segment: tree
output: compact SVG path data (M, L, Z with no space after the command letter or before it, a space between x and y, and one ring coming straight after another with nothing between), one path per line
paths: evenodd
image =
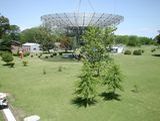
M121 85L121 84L123 77L121 72L119 68L116 64L112 63L111 62L108 66L107 70L107 74L104 74L103 77L103 81L104 79L103 84L107 86L107 90L110 92L108 93L115 94L116 89L118 89L122 91L123 89Z
M10 28L9 19L3 16L0 16L0 39L2 39L2 38L6 33L9 29Z
M22 43L29 42L36 42L35 36L36 38L37 34L41 33L39 31L39 28L37 27L33 27L35 28L26 29L22 31L20 35L21 41Z
M73 48L72 45L72 38L67 36L62 36L59 38L60 46L60 47L65 49L66 50L72 49Z
M5 39L7 40L2 40L0 43L0 50L4 51L8 51L11 52L11 45L12 41L9 39Z
M11 39L13 40L20 41L20 30L19 26L15 25L10 25L10 27L9 34Z
M156 36L155 39L158 44L160 44L160 34Z
M44 27L39 27L39 31L36 32L38 32L35 37L35 40L37 40L39 44L40 44L42 49L45 50L47 50L49 53L49 50L54 48L55 36L50 30Z
M139 44L138 39L138 37L133 35L131 36L129 36L127 45L130 46L137 46Z
M20 31L19 27L16 25L10 25L9 20L9 19L3 16L0 16L0 41L1 39L0 44L0 50L5 51L10 51L11 53L11 48L12 40L20 40L20 34L19 36Z
M90 63L89 63L85 60L84 59L84 64L82 68L82 73L80 77L81 81L78 83L77 88L75 93L77 94L78 98L80 98L80 100L84 102L85 107L89 106L87 105L94 102L94 98L95 98L97 93L96 90L96 85L97 81L95 77L93 75L93 71L91 70L92 68L90 67Z
M42 49L45 51L46 49L49 53L49 50L54 48L55 37L53 33L49 30L47 28L43 27L39 26L41 27L30 28L32 29L27 29L23 31L22 30L21 36L21 40L23 43L26 42L35 42L40 44Z
M85 45L82 47L81 52L81 53L83 57L83 65L82 76L80 77L81 81L79 83L78 88L76 92L77 96L83 98L81 99L86 100L87 105L88 104L95 99L96 95L96 86L94 86L100 82L101 82L105 81L107 73L108 74L109 74L108 71L109 70L108 65L112 60L110 57L108 52L106 48L112 44L114 38L113 37L113 31L116 29L112 28L108 28L104 30L94 27L89 27L83 36L83 40L85 41ZM108 87L110 83L107 83ZM112 78L116 78L118 77L114 77ZM110 82L113 80L109 80ZM118 86L114 88L118 88ZM114 69L113 72L115 71ZM117 75L112 75L115 76ZM118 83L120 82L115 82Z

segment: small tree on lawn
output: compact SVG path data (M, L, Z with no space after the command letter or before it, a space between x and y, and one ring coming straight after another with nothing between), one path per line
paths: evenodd
M102 75L104 76L103 80L104 80L103 84L106 85L109 92L110 93L114 95L117 88L118 89L122 91L123 91L123 89L121 85L121 84L123 77L121 72L119 68L120 67L113 63L110 63L108 66L107 70L107 74L106 75Z
M93 71L91 69L93 68L91 68L89 63L86 61L84 61L84 64L82 68L82 74L80 75L80 79L81 79L77 86L75 94L76 92L77 96L77 97L81 99L81 101L83 101L86 108L89 105L87 104L93 103L97 93L96 92L96 84L97 82L95 77L93 77Z
M107 31L103 31L102 29L94 27L89 27L86 31L82 38L84 39L85 45L82 47L81 51L81 55L82 55L84 60L83 62L83 66L81 78L81 81L80 81L76 92L77 96L81 97L82 99L86 101L86 104L93 102L96 96L96 86L101 79L102 79L101 76L102 71L104 68L103 66L108 64L108 62L110 59L109 55L106 48L112 42L105 42L107 41L111 41L111 35L110 37L111 29L109 32L109 28Z
M114 38L113 31L116 29L112 28L108 28L104 30L99 28L93 27L89 27L85 32L85 33L82 38L83 38L85 44L83 47L82 45L81 54L82 55L84 60L83 63L83 67L82 71L81 80L77 88L76 94L84 100L86 100L86 102L87 104L93 102L96 96L96 87L99 82L103 82L106 86L107 84L108 89L112 90L112 92L115 92L116 89L122 89L120 84L122 80L121 75L121 74L118 67L112 63L111 63L113 59L110 58L107 48L109 48L111 45L113 41Z

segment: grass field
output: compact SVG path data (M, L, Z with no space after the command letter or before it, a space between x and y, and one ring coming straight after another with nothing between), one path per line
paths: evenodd
M150 49L149 47L144 47L145 52L143 56L121 55L115 55L114 57L117 64L119 64L122 71L125 76L123 84L125 91L123 92L117 92L120 96L120 101L115 100L107 101L104 100L103 97L97 96L97 103L87 108L81 107L73 103L74 96L73 94L75 87L75 83L78 79L78 75L79 75L82 64L79 62L56 62L46 61L42 60L37 57L29 58L24 58L29 61L29 66L25 67L23 66L21 61L19 58L15 58L16 63L15 68L10 68L6 66L3 66L4 62L0 61L0 91L3 92L9 93L9 101L13 106L16 114L21 118L34 114L40 115L42 121L160 121L160 61L160 57L151 56ZM58 70L61 65L63 71L59 72ZM45 70L47 74L43 75L43 70ZM136 86L137 92L134 92Z

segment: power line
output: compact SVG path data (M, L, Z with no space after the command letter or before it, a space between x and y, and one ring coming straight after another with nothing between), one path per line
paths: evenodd
M78 12L79 13L80 8L81 4L81 0L79 0L78 7L77 13Z
M91 2L89 1L91 0L88 0L88 2L90 6L93 11L94 12L95 12L94 8Z

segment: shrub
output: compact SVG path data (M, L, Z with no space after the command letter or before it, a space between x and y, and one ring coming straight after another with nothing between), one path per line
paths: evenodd
M0 56L2 56L3 52L4 51L0 51Z
M31 58L33 58L33 55L31 55Z
M24 57L26 57L30 55L30 53L29 52L25 52L24 55Z
M156 50L157 49L153 48L152 47L151 52L155 52Z
M53 58L53 55L50 55L51 58Z
M47 51L43 51L43 54L49 54L49 52Z
M9 62L13 61L14 58L13 58L12 54L8 52L4 52L2 55L2 60L8 64Z
M40 57L41 56L44 54L40 53Z
M43 70L43 74L46 75L46 71L44 67Z
M129 50L125 50L124 54L127 55L131 55L131 51Z
M57 53L53 53L53 56L57 56Z
M28 61L22 61L23 65L26 66L28 65Z
M144 53L144 50L141 50L142 53Z
M133 55L142 55L142 51L139 49L140 50L135 50L133 51Z
M59 55L62 55L63 53L64 52L59 52Z
M59 72L63 71L62 70L62 66L59 66L58 69Z
M48 56L45 56L46 59L48 59Z

